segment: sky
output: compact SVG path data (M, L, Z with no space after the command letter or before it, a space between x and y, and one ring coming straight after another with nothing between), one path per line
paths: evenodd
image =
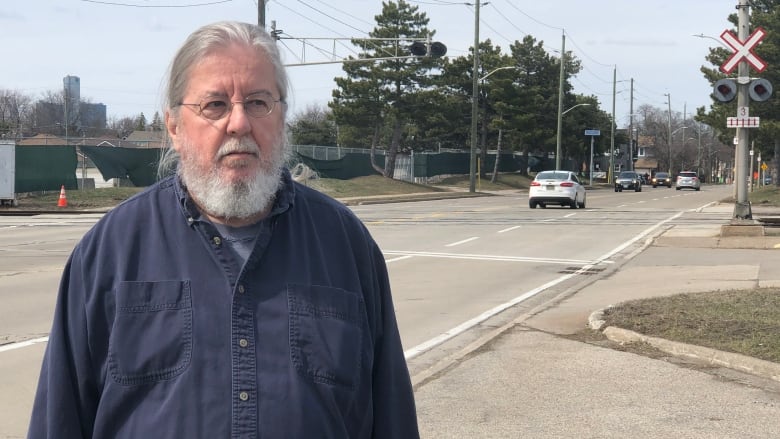
M633 109L646 104L681 115L695 113L697 107L711 105L711 87L699 71L710 48L722 44L720 33L733 27L726 18L734 12L739 0L483 0L480 7L479 37L501 47L503 53L509 53L509 44L530 34L557 57L565 34L565 48L582 61L583 70L571 80L575 93L597 96L601 109L611 114L614 102L617 127L628 127L633 82ZM18 91L37 100L47 92L61 92L66 74L80 77L82 99L106 105L109 119L144 114L149 122L160 107L163 80L171 58L187 36L199 26L222 19L258 23L258 0L1 0L0 5L0 45L4 57L0 69L0 89ZM286 64L319 63L352 54L346 41L333 39L367 37L383 7L380 0L266 0L266 26L282 32L279 43ZM446 44L448 57L466 56L475 39L475 0L406 0L428 16L430 29L436 32L434 40ZM298 114L313 106L326 107L335 86L334 77L344 76L340 63L288 66L291 82L290 115ZM313 46L304 50L300 39L306 39Z

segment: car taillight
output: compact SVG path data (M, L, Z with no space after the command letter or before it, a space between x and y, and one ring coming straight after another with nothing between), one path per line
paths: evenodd
M532 181L530 185L533 186L541 186L541 184L537 181Z
M571 182L562 182L560 186L565 187L572 187L575 185Z

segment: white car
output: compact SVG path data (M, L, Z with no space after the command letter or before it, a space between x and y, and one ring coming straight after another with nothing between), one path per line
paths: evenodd
M584 186L581 185L575 173L571 171L561 170L540 171L531 183L529 190L529 207L533 209L540 205L543 208L550 204L564 206L568 206L573 209L578 208L585 208L586 204L586 192Z

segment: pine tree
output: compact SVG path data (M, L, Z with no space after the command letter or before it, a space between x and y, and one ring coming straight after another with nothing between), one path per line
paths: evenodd
M396 157L406 130L420 113L420 102L425 91L431 82L427 74L442 61L430 57L410 58L408 46L412 40L425 41L434 35L427 29L428 19L425 14L418 12L418 7L401 0L397 2L383 3L382 13L375 17L377 25L369 35L370 39L356 39L352 42L363 50L357 59L368 59L364 61L347 61L342 65L347 77L336 78L337 89L333 93L334 100L330 104L345 145L352 143L370 142L372 151L381 144L387 144L384 168L374 167L385 176L392 177L394 173ZM374 58L392 58L376 61L368 60Z

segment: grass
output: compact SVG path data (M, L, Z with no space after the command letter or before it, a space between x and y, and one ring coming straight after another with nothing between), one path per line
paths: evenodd
M613 326L630 330L646 335L745 355L769 361L780 363L780 289L760 289L720 291L684 294L626 302L605 310L603 318L607 326Z
M469 189L470 180L468 176L453 176L445 178L434 184L426 185L385 178L379 175L371 175L348 180L328 179L312 179L305 182L312 187L335 198L344 198L383 195L396 195L429 192L438 192ZM88 190L66 190L68 206L62 209L72 210L99 209L108 208L144 189L133 187L113 187ZM18 209L29 210L58 210L59 191L50 191L43 193L22 194L18 199ZM491 183L488 178L477 182L477 191L488 191L527 188L531 179L517 174L501 174L495 183Z
M649 336L736 353L780 364L780 289L758 289L719 291L677 295L626 302L604 311L605 326L613 326L630 330ZM776 186L763 186L748 193L751 206L780 206L780 189ZM733 197L723 202L735 202Z
M604 317L606 324L636 331L646 335L687 343L700 345L780 363L780 289L752 289L736 291L720 291L655 298L623 303L608 310ZM309 180L309 185L336 198L457 190L467 190L470 184L469 176L454 176L445 178L434 185L423 185L388 179L377 175L345 180L321 179ZM67 192L68 210L108 208L142 189L122 187ZM527 188L530 180L518 174L501 174L495 184L484 178L476 182L477 191L486 191ZM59 191L26 196L19 198L19 209L56 210ZM753 206L780 206L780 188L766 185L749 193L749 200ZM726 198L725 202L735 202Z

